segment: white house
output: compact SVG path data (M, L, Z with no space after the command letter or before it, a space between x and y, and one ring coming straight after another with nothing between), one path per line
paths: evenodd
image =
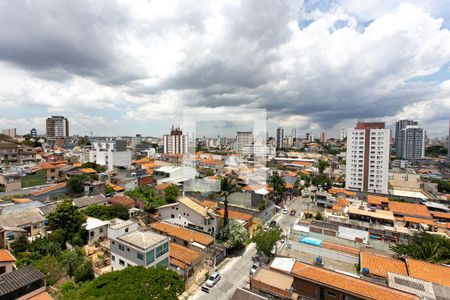
M166 182L174 184L182 183L196 178L197 172L194 168L190 167L170 166L165 166L157 169L153 172L153 177L158 185Z
M107 165L110 172L114 167L120 167L129 168L131 165L131 152L127 150L126 145L126 141L116 140L117 141L96 142L92 143L94 149L89 152L89 161L94 162L100 165Z
M96 218L88 217L87 217L86 221L83 225L88 232L88 244L91 245L98 241L101 241L107 238L108 224L110 223L107 221L103 221Z
M126 220L126 221L119 219L114 219L110 221L107 232L108 232L108 236L110 239L114 239L125 234L138 230L139 226L137 223L131 220Z
M217 232L220 220L220 217L212 209L203 206L195 200L187 197L182 197L175 203L162 206L158 208L159 219L166 222L202 231L209 234L213 234Z
M115 238L111 238L110 253L111 251L111 266L113 271L121 270L129 266L143 266L147 268L153 267L157 265L168 267L169 265L169 246L170 238L150 231L136 230Z

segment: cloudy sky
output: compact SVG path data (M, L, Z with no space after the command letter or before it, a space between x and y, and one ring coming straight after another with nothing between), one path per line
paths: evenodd
M83 134L93 131L95 135L141 134L159 136L168 131L172 123L182 125L183 108L201 108L218 112L237 108L266 109L271 136L276 126L295 127L299 135L309 131L317 134L324 129L332 136L343 127L354 126L356 120L384 120L389 125L401 118L418 119L431 136L447 135L450 109L450 0L422 1L324 0L298 1L248 0L212 1L164 0L46 1L0 1L0 128L17 127L19 133L26 133L33 126L43 133L45 117L60 113L70 119L72 133Z

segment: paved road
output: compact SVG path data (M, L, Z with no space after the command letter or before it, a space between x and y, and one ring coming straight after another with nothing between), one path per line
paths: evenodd
M207 293L203 292L200 288L196 290L194 294L189 297L189 299L196 300L223 299L229 299L237 287L248 287L249 277L249 271L253 263L253 258L256 254L255 244L251 243L242 256L232 258L219 272L223 278ZM308 203L310 203L310 198L295 197L292 201L288 201L286 206L289 210L294 209L298 212L295 217L288 214L284 215L280 212L275 215L272 219L278 223L285 233L289 232L289 229L296 220L297 220L299 212L308 209Z
M189 299L203 300L218 299L230 299L236 288L248 286L249 278L249 271L253 263L252 259L256 254L255 244L253 243L246 247L246 250L242 256L232 258L219 272L223 278L210 290L209 294L204 292L199 288Z

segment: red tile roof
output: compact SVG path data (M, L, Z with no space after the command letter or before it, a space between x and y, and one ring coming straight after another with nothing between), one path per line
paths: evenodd
M445 286L450 287L450 267L438 264L435 264L423 261L413 259L409 258L406 258L406 263L409 275L414 278L426 281L437 283Z
M115 195L109 199L109 203L112 204L116 204L125 206L129 208L131 208L135 207L135 200L127 196L119 195Z
M170 263L175 265L183 269L186 269L191 266L202 257L202 254L198 252L188 248L172 242L169 245L169 249Z
M380 205L383 203L389 203L389 199L386 197L379 196L373 195L368 195L367 198L369 204Z
M0 249L0 262L12 262L16 261L16 260L8 250L4 249Z
M428 209L425 205L413 203L408 203L402 202L391 201L388 205L390 212L391 210L394 214L405 215L423 217L431 219L431 214L430 214Z
M68 184L65 182L61 182L63 183L60 183L53 185L49 187L42 188L34 191L29 194L33 196L38 196L57 189L65 187Z
M196 242L202 245L207 246L212 245L214 241L213 237L209 235L185 228L165 222L161 222L150 223L150 227L155 230L166 234L173 237L189 242Z
M297 261L291 271L294 276L323 285L331 287L335 289L343 291L356 297L364 297L368 299L399 300L408 300L413 299L418 300L419 298L413 295L402 292L383 286L372 283L366 281L342 274L321 268L299 262Z
M361 251L360 258L360 262L361 268L365 268L369 269L370 273L378 277L387 278L387 272L396 273L402 275L408 276L406 265L403 261L389 257L375 254L365 251Z
M337 251L347 253L358 256L360 252L361 251L357 248L335 244L324 240L323 242L322 240L322 247L328 249Z

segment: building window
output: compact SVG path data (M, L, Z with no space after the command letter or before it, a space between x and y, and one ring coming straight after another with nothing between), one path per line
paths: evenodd
M125 233L128 233L129 229L130 228L125 228Z
M127 252L130 252L130 248L127 247Z
M137 255L137 257L139 260L143 260L144 259L144 255L143 254L138 252Z
M174 214L171 214L171 218L175 218Z
M118 247L120 251L121 250L124 251L125 249L126 248L122 245L120 243Z
M168 252L168 243L165 243L157 247L156 248L156 257L159 257L164 254Z
M119 264L123 266L125 265L125 262L121 259L119 259Z
M115 256L113 254L111 257L112 262L113 261L115 261Z
M328 291L327 294L328 296L332 297L336 297L336 293Z
M146 265L147 265L151 264L154 260L154 251L153 249L151 250L148 252L147 252L146 256L147 254L146 261Z
M158 264L159 266L168 267L169 263L169 259L167 258L164 259L160 262Z
M116 244L114 243L116 242L112 241L112 245Z

